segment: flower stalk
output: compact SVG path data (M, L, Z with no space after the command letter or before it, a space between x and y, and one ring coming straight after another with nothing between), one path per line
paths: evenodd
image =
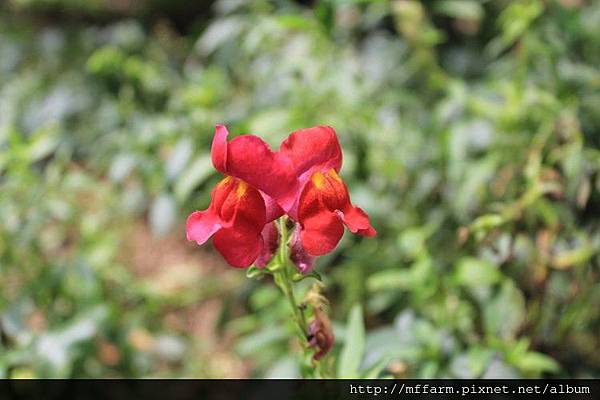
M292 277L294 273L294 267L291 263L288 254L288 239L287 218L283 217L279 219L280 242L278 252L278 259L276 264L276 268L272 268L275 283L279 287L286 297L292 309L294 319L302 346L307 349L308 326L304 312L304 307L300 307L296 300L293 287Z
M332 350L335 340L332 324L326 312L328 301L321 293L320 275L314 269L316 257L332 252L341 239L346 227L350 232L367 237L376 236L376 231L371 225L367 214L351 202L348 189L339 174L342 164L342 152L334 128L327 126L317 126L292 132L281 144L279 151L273 151L263 139L254 135L241 135L227 141L228 132L225 126L217 124L211 148L211 159L215 168L225 176L211 191L211 201L207 209L191 213L186 223L186 238L201 245L211 238L214 248L223 255L228 264L237 268L246 268L249 279L271 273L276 284L284 294L292 310L294 323L303 351L303 376L323 377L320 360ZM318 281L308 292L302 302L298 303L294 290L294 283L312 277ZM293 233L287 230L290 220L294 225Z
M302 303L298 303L294 290L294 276L298 274L296 267L290 257L289 246L293 237L287 226L288 220L285 216L278 219L280 238L279 247L271 265L267 267L267 271L271 272L275 282L285 296L292 310L294 324L303 353L302 360L302 375L306 378L322 378L326 376L320 359L329 350L330 346L323 351L320 347L321 332L314 329L320 324L314 321L309 324L305 312L311 307L315 318L323 314L318 303L328 303L321 294L316 294L320 301L315 302L315 291L314 286L323 287L316 283L306 296ZM330 338L330 345L334 344L332 332Z

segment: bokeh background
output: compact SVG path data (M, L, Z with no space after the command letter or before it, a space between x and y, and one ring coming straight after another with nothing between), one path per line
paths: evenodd
M353 201L368 211L379 234L374 240L346 235L336 251L318 261L338 339L328 366L345 376L448 377L600 377L600 3L592 0L385 1L367 0L226 0L193 2L181 0L4 0L0 6L0 377L298 377L297 346L287 304L271 281L246 279L245 272L228 267L209 245L201 248L185 241L184 222L190 211L207 207L210 190L219 177L210 164L209 149L215 123L226 123L233 134L257 133L275 146L293 130L318 124L335 126L344 150L342 176L349 185ZM344 350L347 365L335 366Z

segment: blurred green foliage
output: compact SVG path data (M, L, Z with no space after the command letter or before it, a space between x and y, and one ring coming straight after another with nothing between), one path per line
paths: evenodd
M218 178L210 163L209 148L215 122L227 123L232 133L257 133L275 145L294 129L320 124L334 125L344 148L344 176L355 202L370 214L379 233L374 240L347 235L335 252L318 260L318 269L325 277L338 341L333 355L324 360L341 376L454 377L600 377L600 191L600 3L585 0L317 1L307 2L222 0L187 10L183 4L157 1L9 0L0 13L0 377L109 377L113 376L270 377L299 375L287 306L271 282L246 280L242 271L230 270L214 254L184 243L183 222L190 211L207 207L211 187Z

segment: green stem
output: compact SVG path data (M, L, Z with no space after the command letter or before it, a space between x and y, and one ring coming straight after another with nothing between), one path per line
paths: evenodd
M287 218L283 217L279 219L280 243L277 255L277 267L272 270L273 276L275 282L285 295L292 309L296 329L300 343L303 348L305 364L302 368L304 377L321 378L324 376L320 363L312 360L311 353L308 341L309 330L308 325L304 311L298 304L294 295L293 282L293 277L296 270L289 258L288 247L289 234L287 228Z
M276 283L285 295L292 309L294 316L294 321L297 327L299 338L303 347L307 346L308 327L304 313L296 301L293 289L291 276L293 272L292 267L288 255L288 243L287 218L283 217L279 220L280 234L281 239L278 254L280 268L274 272L274 278Z

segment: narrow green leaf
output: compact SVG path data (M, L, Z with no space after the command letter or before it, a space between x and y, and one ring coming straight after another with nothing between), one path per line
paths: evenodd
M365 332L362 309L360 304L355 304L350 312L347 324L346 340L338 361L338 378L355 378L359 375L358 371L362 360L365 346Z
M555 373L559 371L560 367L558 363L552 358L544 354L536 352L531 351L526 353L522 358L518 360L517 367L526 373L540 374L544 372L550 372Z
M319 275L316 271L312 271L308 274L305 274L295 273L292 278L293 282L299 282L305 279L309 278L313 278L319 281L322 281L322 278L320 274Z
M388 365L390 360L389 361L388 357L384 357L376 363L362 374L361 378L364 379L375 379L380 378L381 373L383 372Z
M265 274L265 270L259 268L254 265L252 265L247 269L246 273L246 277L249 278L258 278L263 277L261 276Z

